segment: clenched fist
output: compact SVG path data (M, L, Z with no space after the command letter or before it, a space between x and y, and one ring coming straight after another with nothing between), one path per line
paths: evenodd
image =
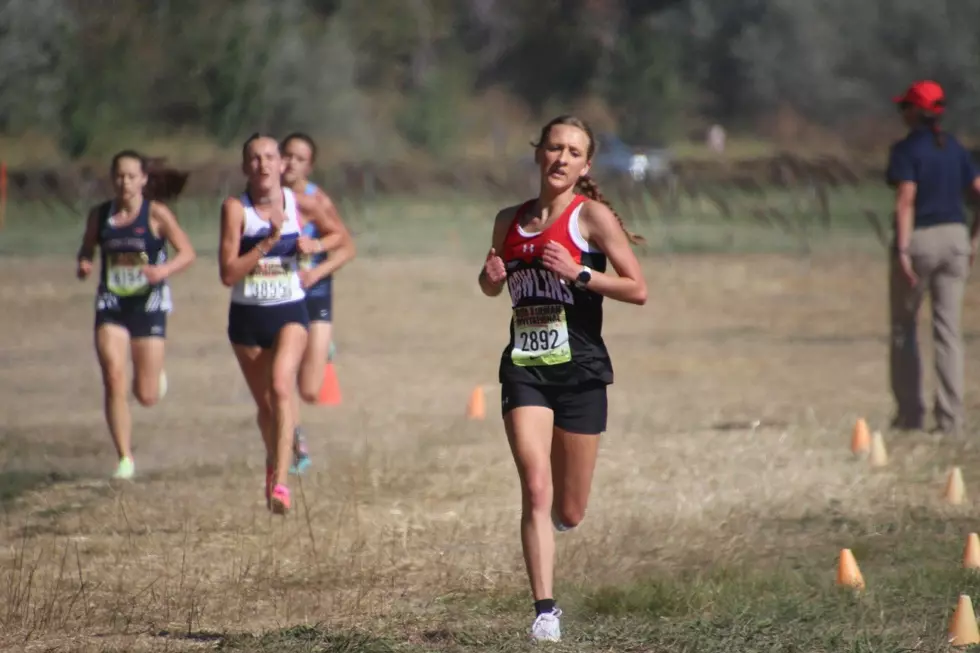
M506 270L502 258L496 254L495 249L491 248L488 253L484 267L484 271L487 278L494 284L502 283L506 278Z

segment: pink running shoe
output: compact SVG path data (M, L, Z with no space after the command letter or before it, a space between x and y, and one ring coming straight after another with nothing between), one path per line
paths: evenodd
M290 510L290 493L288 488L284 485L276 484L272 491L271 500L271 509L274 514L284 515Z

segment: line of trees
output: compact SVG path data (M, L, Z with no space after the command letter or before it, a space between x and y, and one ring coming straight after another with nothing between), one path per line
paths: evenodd
M0 135L49 134L68 159L91 153L108 134L161 135L192 133L230 147L252 131L305 129L330 140L351 159L382 159L421 150L438 159L472 153L473 139L496 142L506 139L512 126L575 106L584 107L625 140L650 144L669 141L718 121L732 130L763 132L783 114L840 134L865 133L892 109L888 99L914 78L934 77L950 92L952 126L967 130L980 102L980 0L820 0L355 0L3 0L0 11Z

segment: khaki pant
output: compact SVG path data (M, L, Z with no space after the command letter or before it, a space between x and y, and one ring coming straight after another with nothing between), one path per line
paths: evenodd
M964 290L969 271L970 244L967 227L962 224L945 224L913 230L908 252L919 283L911 288L903 273L894 247L891 258L890 302L891 324L890 357L891 388L897 404L896 426L907 428L922 428L925 409L922 386L922 371L916 331L916 318L925 293L929 291L932 308L932 325L937 381L934 411L937 427L950 434L961 433L963 425L964 353L960 322Z

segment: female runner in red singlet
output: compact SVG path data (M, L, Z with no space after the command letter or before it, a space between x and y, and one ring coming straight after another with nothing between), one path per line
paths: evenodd
M601 434L607 427L607 386L613 382L612 365L601 335L603 297L639 305L645 304L648 290L631 243L643 240L627 231L588 175L596 144L591 130L582 120L563 115L546 124L534 151L541 175L539 197L498 212L493 229L492 245L479 276L480 287L487 296L500 295L506 280L513 308L509 342L503 351L498 375L502 386L501 405L506 431L522 485L522 545L536 610L530 636L536 640L560 640L559 610L553 596L554 536L552 529L569 530L584 518ZM605 273L608 260L618 275Z

